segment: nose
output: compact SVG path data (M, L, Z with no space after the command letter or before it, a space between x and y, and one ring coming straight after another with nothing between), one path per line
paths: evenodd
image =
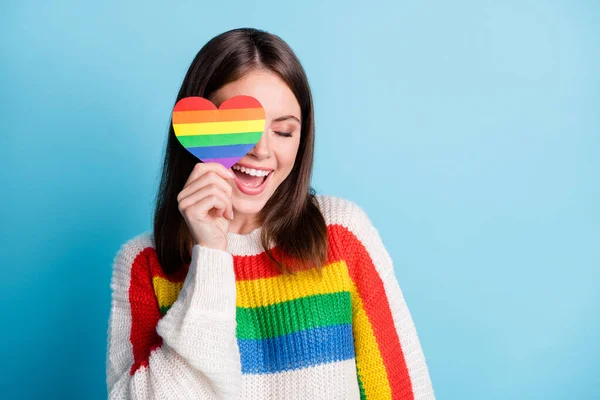
M248 154L255 156L258 160L266 159L270 157L272 152L269 135L269 131L265 131L261 137L259 141Z

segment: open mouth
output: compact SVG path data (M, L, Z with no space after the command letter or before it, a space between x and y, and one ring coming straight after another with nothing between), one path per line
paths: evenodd
M267 181L272 174L274 170L262 170L250 168L236 164L231 168L236 176L236 183L238 184L238 188L244 193L253 195L261 193L264 188Z

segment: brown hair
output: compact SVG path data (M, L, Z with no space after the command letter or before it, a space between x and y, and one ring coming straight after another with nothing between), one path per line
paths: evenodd
M287 83L299 103L301 111L301 131L299 147L293 168L289 175L280 185L258 215L261 226L261 243L269 258L283 274L292 273L297 270L313 267L320 272L327 255L327 228L324 218L319 209L314 190L310 185L313 165L314 143L314 121L312 96L305 71L291 48L279 37L261 30L249 28L240 28L225 32L213 38L199 51L189 67L174 104L183 97L196 96L208 98L221 87L242 77L254 69L267 69L275 73ZM157 193L153 232L158 259L165 273L169 274L179 270L182 265L191 263L191 248L195 242L178 208L177 197L198 160L179 143L170 124L159 189ZM277 246L278 259L268 246L271 242Z

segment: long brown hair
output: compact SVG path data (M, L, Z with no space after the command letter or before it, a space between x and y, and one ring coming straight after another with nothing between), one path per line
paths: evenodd
M197 53L186 74L174 104L183 97L196 96L208 98L221 87L242 77L253 69L267 69L275 73L285 81L298 101L301 111L301 131L299 147L293 169L267 202L258 216L261 227L261 243L269 258L283 274L292 273L299 269L316 268L320 273L327 256L327 228L324 218L319 209L314 190L310 185L313 165L314 147L314 120L312 96L305 72L294 52L280 37L261 30L250 28L240 28L225 32L213 38ZM159 189L157 193L153 234L158 257L165 274L173 273L191 262L191 248L194 243L186 223L178 208L177 198L198 159L188 152L178 141L170 124ZM276 244L278 257L269 248L269 243Z

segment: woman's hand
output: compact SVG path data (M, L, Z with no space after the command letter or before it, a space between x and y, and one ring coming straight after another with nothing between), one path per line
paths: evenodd
M196 244L216 249L227 250L227 234L229 230L230 222L233 217L232 194L232 186L226 181L234 178L234 174L219 163L209 162L196 164L177 198L179 204L178 208L187 224Z

